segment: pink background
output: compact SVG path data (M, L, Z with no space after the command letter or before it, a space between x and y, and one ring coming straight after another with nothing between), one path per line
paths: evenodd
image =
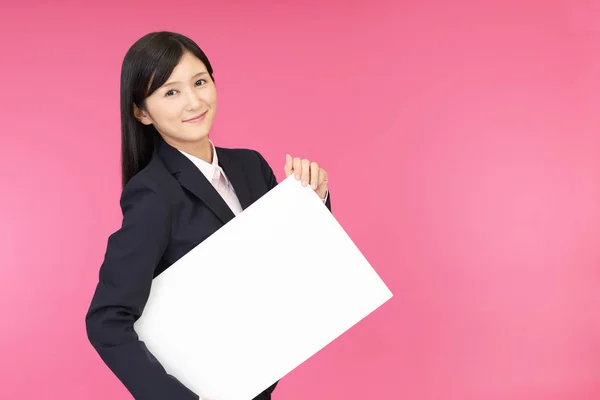
M110 233L119 227L119 69L125 51L138 37L152 30L174 30L189 35L205 49L215 67L220 101L213 139L220 146L245 146L261 151L282 179L285 151L316 160L330 172L334 213L394 293L395 298L282 380L274 400L336 399L516 399L600 399L600 29L597 1L457 1L321 1L197 2L155 1L119 2L99 8L72 2L4 2L0 11L2 88L0 99L0 185L1 301L0 399L129 399L130 395L100 360L86 339L84 319Z

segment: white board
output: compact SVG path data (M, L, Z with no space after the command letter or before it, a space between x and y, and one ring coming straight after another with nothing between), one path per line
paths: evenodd
M250 400L305 361L391 298L392 294L340 225L311 188L302 186L292 175L286 179L154 279L146 308L134 327L139 336L168 372L197 394L215 400Z

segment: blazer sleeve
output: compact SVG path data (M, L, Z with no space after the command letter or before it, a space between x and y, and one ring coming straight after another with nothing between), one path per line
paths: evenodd
M134 323L141 316L149 295L155 268L161 259L169 241L171 225L171 217L170 206L163 194L148 179L137 175L124 187L120 202L123 215L122 226L109 237L104 260L100 268L99 279L86 318L86 329L89 340L104 362L137 400L199 400L197 396L174 377L168 374L161 364L150 352L134 330Z
M272 169L268 163L261 154L257 150L255 152L259 159L261 165L261 169L262 173L266 180L269 190L275 187L278 183ZM328 191L327 200L326 198L325 204L331 213L331 193L332 192Z

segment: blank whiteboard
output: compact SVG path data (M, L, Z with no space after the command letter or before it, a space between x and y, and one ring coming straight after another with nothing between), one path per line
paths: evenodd
M180 259L153 281L149 299L142 316L133 326L141 339L169 373L198 395L215 400L251 400L393 297L390 291L313 190L308 186L304 187L291 175Z

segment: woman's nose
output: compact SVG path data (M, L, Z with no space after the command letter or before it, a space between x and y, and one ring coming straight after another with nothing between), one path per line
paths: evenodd
M188 103L188 108L193 109L199 108L201 106L202 102L201 98L200 97L197 92L198 91L190 90L187 95Z

